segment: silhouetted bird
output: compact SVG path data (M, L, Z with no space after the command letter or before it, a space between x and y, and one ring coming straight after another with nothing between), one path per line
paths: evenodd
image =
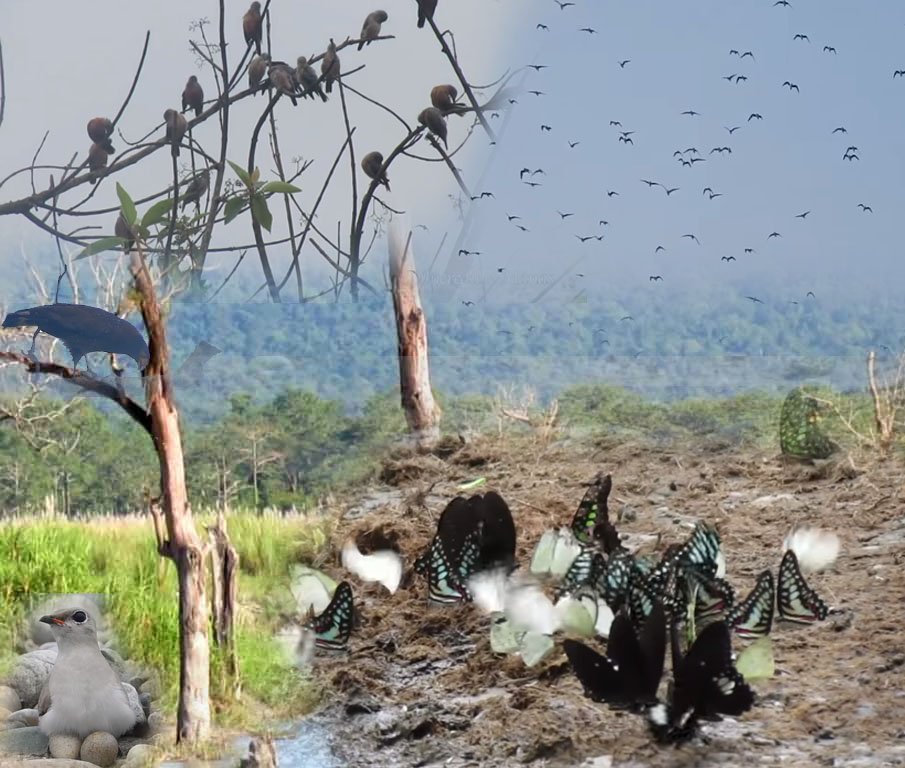
M115 150L111 143L109 138L112 134L113 130L113 124L108 118L96 117L87 122L87 131L89 136L93 142L101 146L108 155L114 154Z
M184 116L175 110L169 109L164 112L164 119L166 127L166 137L170 142L172 146L171 152L174 157L178 157L180 152L180 144L187 130L187 122Z
M340 61L338 57L334 40L331 38L327 49L321 63L321 79L325 84L325 89L328 94L332 92L333 83L339 79L340 75Z
M446 121L441 111L435 107L427 107L420 112L418 116L418 122L429 130L434 135L443 141L444 147L448 148L447 137L448 134Z
M316 93L325 103L328 99L320 83L320 79L315 70L308 62L306 57L301 56L297 58L296 79L302 90L303 97L309 97L313 98Z
M73 367L77 367L80 360L89 353L102 352L127 355L137 362L143 376L150 359L148 346L140 332L130 323L109 312L93 306L58 303L20 310L7 314L1 327L24 327L35 326L42 332L61 340L73 358Z
M248 67L248 77L249 87L256 90L265 76L270 58L267 54L253 56Z
M361 161L361 166L366 175L370 178L385 186L388 191L390 191L389 181L386 172L383 168L384 159L382 154L378 151L374 151L365 155Z
M100 144L93 143L89 149L88 158L89 169L93 172L99 171L107 166L108 158L108 154Z
M444 116L455 113L461 115L465 113L469 108L464 105L456 102L458 92L455 86L448 84L438 85L432 88L430 95L432 105L441 111Z
M247 45L252 42L254 43L256 55L261 53L261 44L263 27L261 9L261 3L257 1L251 3L249 10L243 15L243 32L245 41Z
M418 15L417 28L424 28L426 21L433 18L439 0L417 0L418 8Z
M184 112L188 109L193 109L196 117L200 116L203 109L204 94L201 86L198 81L197 76L192 75L188 80L182 95L182 111Z

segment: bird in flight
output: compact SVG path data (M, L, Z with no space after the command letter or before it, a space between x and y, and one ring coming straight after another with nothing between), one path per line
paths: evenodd
M508 221L513 222L511 221L517 220L521 220L521 217L517 215L511 215L507 214Z
M727 127L724 127L728 132L731 135L742 126L736 126L731 128Z
M617 196L619 195L618 191L613 190L611 191L607 190L607 196L610 197Z
M473 306L474 304L474 302L469 300L463 300L462 303L463 305L468 306Z
M723 196L722 193L718 193L712 192L709 195L709 199L712 200L718 197Z
M749 57L753 59L755 58L753 52L749 50L742 53L740 57L742 59L746 58L744 57Z
M746 296L747 299L752 301L754 303L759 303L763 304L763 300L762 302L759 298L752 296Z
M618 62L620 67L620 68L624 68L631 60L629 59L625 59L627 60L620 61Z
M836 54L837 52L834 46L825 45L822 50L825 52Z
M610 126L615 126L622 127L622 123L620 121L610 120L609 123Z
M779 6L781 6L790 7L791 3L787 0L776 0L776 2L774 2L774 7Z
M769 239L777 237L781 237L783 236L779 233L774 231L768 236L768 240Z
M663 280L662 276L658 275L650 275L649 277L649 281L661 281Z
M810 42L809 37L805 34L800 34L800 33L794 35L793 40L800 40L808 42Z
M700 113L699 113L692 109L681 112L681 115L696 116L700 116Z
M789 81L784 81L783 86L784 87L788 87L790 91L795 90L796 92L800 92L798 85L793 83Z
M574 6L576 4L573 2L563 2L560 0L554 0L557 4L559 6L560 10L564 10L565 8L570 6Z
M596 30L594 28L588 27L584 27L586 28L580 28L579 31L585 32L591 34L596 34Z
M737 78L737 74L732 74L728 76L723 76L722 79L726 80L731 83L736 76Z
M806 295L806 297L808 297L816 299L816 297L813 291L808 291Z
M627 144L632 144L633 146L633 140L627 135L620 135L618 139L621 142L623 142Z
M544 131L548 132L552 131L552 127L544 124L540 126L540 130L543 132Z
M569 217L574 215L574 213L570 212L564 213L557 210L557 212L560 216L562 221Z
M681 188L675 187L677 188L666 188L665 186L663 187L665 191L667 196L671 195L674 192L679 190Z
M744 248L744 253L747 254L751 254L755 253L755 250L752 248Z
M682 237L684 238L688 238L694 241L699 245L700 245L700 243L697 237L693 234L683 234Z
M651 187L655 185L660 185L659 183L654 181L643 179L639 180Z
M658 245L655 250L655 254L661 251L665 252L666 250L662 245Z
M895 70L893 74L893 79L898 76L900 76L905 77L905 70Z
M736 261L736 257L734 256L723 256L722 258L721 256L721 261L725 261L727 262L732 261Z
M547 25L540 23L536 24L536 29L540 30L549 31L549 27Z
M862 211L863 212L871 212L872 214L872 209L870 206L866 205L863 203L859 203L858 206Z
M721 154L725 152L732 153L731 147L726 146L719 147L715 147L711 149L710 154L717 152Z
M465 249L461 249L458 251L458 255L463 255L467 256L472 255L482 255L482 253L480 252L474 251L470 251Z
M749 122L753 119L761 120L764 118L758 113L751 113L748 118L748 122Z
M609 224L610 223L606 220L599 220L598 222L598 226L608 226Z
M595 239L599 241L604 240L602 235L581 236L576 234L576 238L580 240L580 242L584 243L590 240Z
M570 149L574 148L580 144L580 141L568 141L568 142Z
M839 126L832 131L833 134L838 133L845 134L847 133L847 129L843 126Z
M627 321L634 321L634 319L631 315L627 315L620 318L620 322Z
M531 187L538 187L542 185L538 182L526 181L521 182Z
M809 210L795 216L795 218L801 218L803 221L809 215L810 211L811 210Z

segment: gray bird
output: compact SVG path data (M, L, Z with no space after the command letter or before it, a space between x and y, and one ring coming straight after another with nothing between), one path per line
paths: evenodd
M465 105L456 102L458 92L456 87L450 84L438 85L432 88L430 96L432 105L441 111L442 115L456 114L461 115L469 110Z
M257 89L263 80L271 57L267 54L260 54L252 57L248 67L248 80L250 89Z
M283 62L271 62L268 71L268 76L271 83L277 91L289 97L294 107L297 105L298 84L295 75L295 71L287 64Z
M389 181L385 169L383 168L384 160L383 155L378 151L372 151L364 156L361 161L361 166L366 175L373 180L377 180L379 183L384 185L389 192L390 190Z
M325 82L326 93L331 93L334 82L340 78L340 62L336 50L336 46L332 37L321 63L321 80Z
M433 19L434 14L437 6L438 0L417 0L418 8L418 15L417 28L423 28L428 19Z
M200 209L200 202L202 198L208 191L210 180L210 171L206 169L194 176L186 188L184 195L181 202L181 208L183 209L190 203L195 203L196 207Z
M104 731L118 737L132 730L136 723L136 714L132 709L117 674L99 648L94 620L84 609L74 608L44 616L39 620L49 626L57 644L58 652L54 665L40 695L38 703L39 729L47 735L74 734L83 738L96 731Z
M368 14L363 25L358 46L358 51L362 50L363 46L369 43L380 35L382 23L388 21L388 14L382 10L378 10Z
M182 95L182 111L184 112L189 109L193 109L196 117L200 116L203 110L204 94L203 89L198 81L197 76L192 75L188 80Z
M134 245L136 237L135 233L120 213L117 218L115 224L115 236L122 238L125 241L124 246L124 252L128 253Z
M309 97L313 98L315 94L319 95L325 103L328 99L320 83L320 79L315 70L308 62L306 57L302 56L297 58L296 78L302 90L303 97Z
M435 107L427 107L418 116L418 122L422 125L428 128L429 131L443 141L445 147L448 149L447 136L447 125L444 117L441 111Z
M174 109L167 109L163 115L166 127L166 137L170 142L172 146L172 155L177 158L180 152L179 148L182 140L187 130L187 122L184 116Z

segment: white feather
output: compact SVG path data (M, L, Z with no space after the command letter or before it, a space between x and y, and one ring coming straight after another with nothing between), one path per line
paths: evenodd
M467 583L468 588L472 595L474 604L486 613L492 614L504 611L506 593L509 581L505 570L501 569L478 572L470 578Z
M403 568L402 561L399 555L391 550L380 550L364 556L351 539L344 545L342 552L342 563L344 567L364 581L382 583L392 594L396 591L401 580Z
M838 536L833 532L807 525L796 524L786 536L783 545L783 552L791 549L796 553L801 571L805 573L812 573L824 570L834 564L840 551L840 541Z
M515 585L510 582L510 587L505 591L504 610L507 618L512 625L518 628L537 633L551 635L559 628L559 616L550 598L535 584L523 584Z
M597 617L595 625L595 630L596 634L604 638L608 638L611 625L614 619L614 614L611 608L602 598L597 598Z

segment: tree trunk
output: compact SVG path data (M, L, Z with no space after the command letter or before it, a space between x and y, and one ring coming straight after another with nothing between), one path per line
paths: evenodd
M389 263L391 286L397 331L401 402L412 439L419 448L428 448L438 441L439 435L440 409L434 399L430 383L427 322L421 303L411 244L411 231L403 231L397 226L391 226L389 234Z
M235 611L237 603L239 556L229 539L225 517L221 512L218 517L216 525L208 529L210 544L212 581L213 623L215 643L225 655L227 671L231 679L233 696L238 699L241 692L238 658L235 643Z
M200 742L209 736L211 720L209 694L209 613L205 590L204 547L195 527L187 497L183 449L175 400L169 376L169 352L164 321L147 267L140 251L132 250L130 264L136 288L141 297L141 311L148 336L151 359L146 371L147 405L151 421L151 429L160 468L162 510L168 538L158 546L162 554L171 558L176 565L179 585L180 646L180 688L177 712L177 741Z

